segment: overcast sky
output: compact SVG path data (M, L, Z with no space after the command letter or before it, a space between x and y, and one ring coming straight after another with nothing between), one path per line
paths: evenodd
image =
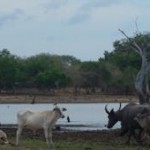
M0 0L0 50L7 48L11 53L22 57L26 57L31 56L42 53L47 53L61 55L70 55L75 57L83 61L96 60L103 56L105 50L109 51L113 51L113 42L120 39L124 38L122 34L117 30L120 28L125 31L127 35L132 36L138 30L141 32L150 31L150 0L81 0ZM138 25L138 28L136 28L136 21Z

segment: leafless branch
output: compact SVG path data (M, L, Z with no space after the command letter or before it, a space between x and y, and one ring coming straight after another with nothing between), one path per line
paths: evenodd
M123 30L119 29L118 29L128 40L131 44L132 48L138 53L141 55L142 55L142 50L138 44L137 44L135 40L131 40L125 33Z

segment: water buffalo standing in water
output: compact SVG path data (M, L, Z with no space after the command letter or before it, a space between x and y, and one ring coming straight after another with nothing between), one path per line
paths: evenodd
M127 143L129 144L131 136L135 136L133 137L138 141L140 141L141 133L142 133L142 129L135 119L134 119L137 114L140 113L145 113L150 112L150 105L146 104L140 105L142 104L131 103L127 104L124 108L121 109L121 104L120 102L120 106L118 110L116 111L115 112L113 108L110 112L109 110L108 112L107 105L105 106L105 110L108 115L108 121L107 128L112 128L119 120L121 123L121 134L119 135L125 135L128 131L129 133ZM138 136L135 135L135 130L138 129L139 131Z

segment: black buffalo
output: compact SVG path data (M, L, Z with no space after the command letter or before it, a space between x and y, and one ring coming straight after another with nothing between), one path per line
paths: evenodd
M135 141L140 141L141 134L143 129L141 128L134 118L136 117L138 113L146 113L150 112L150 105L146 104L140 105L142 104L131 103L127 104L124 108L121 109L121 104L120 102L120 106L118 110L116 111L115 112L113 108L110 112L109 110L108 112L107 105L105 106L105 110L108 115L108 121L107 128L112 128L119 120L121 123L121 134L119 135L124 135L129 132L129 134L127 142L128 144L130 141L131 136L135 136L133 137L137 140ZM135 130L137 130L138 128L138 137L135 133Z

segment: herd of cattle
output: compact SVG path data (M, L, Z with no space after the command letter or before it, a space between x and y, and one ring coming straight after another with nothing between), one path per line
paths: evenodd
M130 144L129 143L132 135L134 137L137 142L142 142L142 139L146 136L144 135L148 135L150 130L150 104L143 104L131 103L127 104L124 108L121 109L121 104L120 102L120 106L118 110L116 111L115 112L113 108L110 112L109 110L108 112L107 105L105 106L105 110L108 115L108 121L107 128L112 128L119 120L121 124L121 131L120 135L122 136L128 133L128 138L126 142L126 143Z
M126 134L128 134L128 138L126 142L129 144L132 135L134 137L137 142L142 142L143 138L147 135L149 134L150 128L150 104L144 104L130 103L125 106L121 109L121 102L118 111L114 111L114 109L108 110L107 105L105 106L105 110L108 115L108 124L105 126L108 128L112 128L119 120L121 124L121 131L120 135L122 136ZM26 127L30 128L33 132L34 133L35 133L37 129L43 128L46 141L47 145L50 146L53 144L52 137L52 130L54 126L59 118L63 118L65 117L63 113L67 109L65 108L61 108L56 105L53 110L48 110L40 112L35 112L27 110L25 110L18 112L17 116L18 122L18 126L16 134L16 145L20 144L19 143L19 139L23 128ZM5 144L9 144L9 142L7 138L7 134L4 131L0 130L0 145L1 143Z

